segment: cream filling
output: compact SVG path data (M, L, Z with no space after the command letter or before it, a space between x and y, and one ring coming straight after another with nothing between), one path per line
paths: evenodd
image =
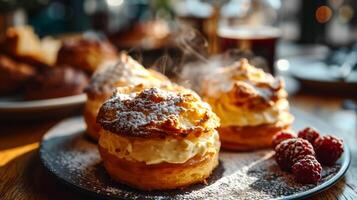
M289 104L286 99L282 99L277 101L274 106L265 109L254 111L224 102L218 101L209 102L211 105L214 112L218 115L221 120L221 127L234 126L256 126L266 124L271 124L278 123L278 125L286 125L292 123L293 117L289 112Z
M203 136L190 139L177 139L173 138L159 139L129 139L107 131L103 130L99 141L99 145L108 150L112 154L121 159L144 162L148 165L161 163L165 162L170 163L184 163L198 154L202 156L208 153L218 153L220 148L220 143L218 133L216 130L212 130L212 133Z

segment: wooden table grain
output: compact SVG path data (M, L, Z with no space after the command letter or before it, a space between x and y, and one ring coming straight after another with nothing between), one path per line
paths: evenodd
M52 120L32 122L0 122L0 199L9 200L20 200L24 199L29 200L54 200L91 199L87 196L84 196L78 192L71 189L62 183L47 172L41 164L38 153L39 143L43 135L51 127L60 120ZM344 178L331 188L316 195L310 199L328 199L351 200L357 199L357 136L355 124L356 119L353 111L346 111L341 109L341 105L342 99L329 97L319 97L308 95L296 95L290 99L291 104L296 107L306 111L322 119L328 123L336 127L339 131L331 134L339 135L344 138L351 148L352 154L352 160L351 165Z

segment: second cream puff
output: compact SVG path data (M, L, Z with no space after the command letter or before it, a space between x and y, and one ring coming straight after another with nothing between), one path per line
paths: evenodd
M100 107L103 103L106 100L112 95L113 91L116 87L128 86L133 85L142 84L142 88L146 88L163 85L170 84L170 82L167 77L158 72L151 70L146 69L136 61L126 54L122 53L117 60L111 60L106 62L96 71L92 77L89 85L86 90L87 96L87 101L85 105L84 112L84 118L87 125L87 132L93 139L97 140L99 137L99 126L96 122L96 118Z
M270 147L272 138L275 133L284 130L289 129L294 117L289 112L289 106L283 80L276 78L260 69L256 68L248 63L247 59L242 59L231 66L221 68L205 78L202 84L201 95L212 107L213 111L218 115L221 120L221 126L219 129L220 136L223 148L235 150L251 150Z

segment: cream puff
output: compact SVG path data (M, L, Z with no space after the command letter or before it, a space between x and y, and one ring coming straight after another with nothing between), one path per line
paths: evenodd
M219 135L215 128L219 127L219 119L211 110L210 106L201 100L199 96L192 91L181 87L172 90L155 88L149 88L135 93L135 86L130 89L124 87L119 89L100 109L97 120L101 127L101 132L98 144L100 153L106 170L111 177L117 181L142 190L157 190L181 188L195 183L204 182L218 164L218 157L220 146Z
M115 60L117 57L117 50L112 44L107 41L103 40L104 41L94 38L78 37L69 38L64 40L62 45L58 52L57 59L57 65L66 65L74 67L85 71L90 74L91 74L103 63L109 60Z
M55 66L57 67L47 69L42 71L35 76L26 86L25 95L25 100L34 100L43 99L56 98L82 94L89 83L89 79L83 71L66 66Z
M103 103L106 100L112 95L115 88L117 87L134 85L141 84L143 88L146 88L168 84L171 84L168 78L160 73L152 70L147 70L141 65L125 53L122 53L117 60L108 61L103 64L93 75L91 79L90 83L86 90L87 96L87 101L84 108L84 118L87 125L87 132L93 139L97 140L99 137L99 126L96 122L96 118L100 107Z
M16 92L18 89L22 88L34 77L37 72L36 68L33 66L23 63L18 62L14 60L7 56L3 55L0 54L0 95L5 94Z
M61 45L61 41L48 37L41 39L37 36L32 27L28 26L19 26L17 27L11 27L7 29L5 34L0 43L0 50L4 53L11 56L17 60L33 65L38 66L52 66L55 64L57 57L57 53Z
M276 78L260 69L256 68L248 63L247 59L243 59L228 67L220 68L210 75L204 78L200 93L205 101L209 103L214 111L221 120L221 125L218 129L222 144L222 148L234 150L253 150L263 148L270 147L273 135L280 131L289 129L293 121L293 117L289 112L289 106L283 80Z

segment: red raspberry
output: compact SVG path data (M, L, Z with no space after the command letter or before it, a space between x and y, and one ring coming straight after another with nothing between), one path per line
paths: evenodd
M322 169L321 164L317 161L315 157L311 155L308 155L303 158L298 160L292 167L292 172L294 175L297 182L307 184L316 184L321 178L321 173Z
M273 139L272 140L272 145L274 148L283 141L289 139L297 137L294 134L287 132L282 131L274 135Z
M298 137L301 138L308 140L312 145L314 143L315 139L317 139L320 135L316 130L310 127L306 127L306 128L300 131L299 130Z
M315 154L313 147L307 140L299 138L291 138L293 139L289 139L282 142L277 146L276 145L275 152L276 152L275 157L276 161L282 170L289 171L291 170L291 166L297 161L302 158L308 155L310 155L314 156Z
M316 139L314 143L314 148L316 152L316 157L319 162L324 165L330 166L334 165L337 160L339 159L343 152L343 142L342 140L332 136L328 135L329 136L323 136Z

